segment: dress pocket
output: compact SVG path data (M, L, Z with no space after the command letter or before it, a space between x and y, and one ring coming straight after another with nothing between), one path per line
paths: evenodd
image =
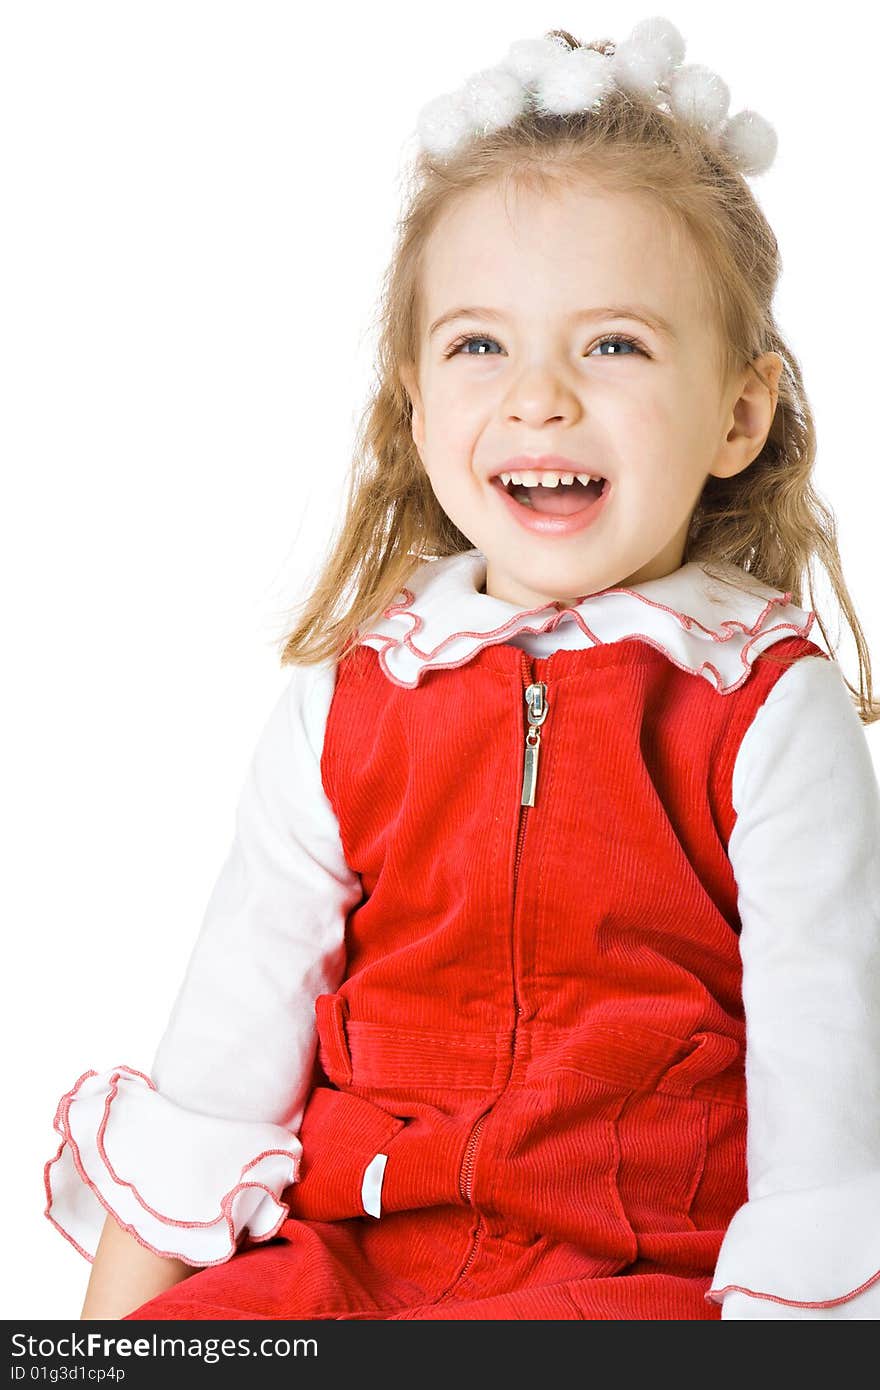
M390 1143L405 1126L406 1120L351 1090L352 1068L346 1033L347 1006L342 994L321 994L315 1001L320 1066L331 1085L316 1085L311 1091L299 1130L302 1150L299 1179L288 1191L291 1215L313 1220L332 1220L381 1215L381 1194Z
M618 1193L629 1223L637 1235L694 1229L690 1214L691 1205L702 1178L708 1154L708 1102L653 1091L632 1094L618 1114L617 1131L620 1157L617 1178Z
M320 1064L330 1085L319 1085L313 1090L303 1118L301 1179L293 1188L292 1212L321 1219L388 1213L438 1205L461 1204L460 1173L464 1152L475 1123L492 1099L492 1091L483 1088L496 1078L499 1052L494 1034L488 1048L468 1051L469 1038L456 1034L431 1036L349 1017L348 1001L342 993L318 995L316 1009ZM447 1075L455 1085L443 1084Z
M709 1031L696 1033L682 1045L692 1047L685 1057L670 1065L649 1089L633 1092L621 1110L617 1122L620 1151L618 1186L621 1201L634 1230L641 1235L712 1228L730 1219L744 1189L746 1116L741 1048L733 1037Z
M405 1121L358 1096L329 1087L314 1087L306 1107L300 1130L302 1153L299 1180L286 1191L291 1216L317 1220L336 1220L367 1215L378 1217L381 1212L381 1186L391 1141L404 1127Z

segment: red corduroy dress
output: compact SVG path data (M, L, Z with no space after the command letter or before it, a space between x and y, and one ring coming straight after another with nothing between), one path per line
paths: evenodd
M739 742L789 662L822 651L807 639L787 636L757 658L745 683L726 694L636 639L533 658L513 644L489 645L455 669L428 670L415 690L392 684L371 647L358 646L340 660L321 761L323 785L338 818L347 863L362 876L363 897L346 922L347 968L340 991L317 999L320 1062L301 1128L302 1177L283 1194L291 1212L275 1239L243 1245L229 1261L197 1272L128 1315L133 1319L718 1319L721 1307L705 1298L726 1227L746 1197L744 1029L736 886L725 848L735 820L730 783ZM541 715L529 687L544 683L533 805L523 804L528 711ZM382 1174L380 1215L364 1210L365 1172Z

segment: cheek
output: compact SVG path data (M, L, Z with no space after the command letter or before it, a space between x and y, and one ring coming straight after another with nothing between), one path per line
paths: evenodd
M658 378L650 387L643 380L640 389L617 392L607 398L619 425L626 430L628 438L658 442L675 438L684 426L684 417L681 405L663 385Z
M450 462L459 461L471 454L485 424L487 413L485 401L479 404L460 395L449 392L443 394L438 393L425 403L424 420L424 435L426 451L429 456L442 457Z
M634 473L645 485L655 487L660 495L674 495L690 486L695 467L705 454L706 432L699 415L687 401L645 394L639 401L628 400L622 404L617 419L620 444L619 454L624 471Z

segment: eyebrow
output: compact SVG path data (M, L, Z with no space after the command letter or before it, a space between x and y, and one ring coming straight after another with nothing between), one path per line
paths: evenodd
M672 341L676 340L676 332L671 322L657 312L641 305L615 305L576 311L569 316L569 322L616 318L624 318L636 320ZM460 318L473 318L499 322L505 317L501 312L486 306L469 306L452 309L435 319L428 331L429 339L440 328Z

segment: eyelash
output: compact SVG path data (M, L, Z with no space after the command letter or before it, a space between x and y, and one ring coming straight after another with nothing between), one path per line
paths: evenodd
M448 359L457 354L459 349L465 346L472 341L498 342L493 338L483 334L471 332L462 335L452 343L443 356ZM606 342L623 342L631 345L643 356L648 357L649 355L636 338L622 333L604 335L591 346L595 347Z

